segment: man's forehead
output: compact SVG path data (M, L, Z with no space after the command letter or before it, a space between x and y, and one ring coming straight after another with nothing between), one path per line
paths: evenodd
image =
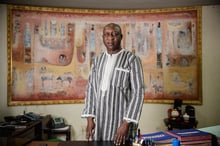
M106 26L104 29L104 31L112 31L119 32L120 30L118 27L114 26Z

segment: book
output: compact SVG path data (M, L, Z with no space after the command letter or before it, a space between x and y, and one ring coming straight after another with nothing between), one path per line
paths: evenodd
M202 131L192 128L192 129L175 130L171 131L167 131L166 133L177 138L178 139L182 142L185 141L193 141L206 140L210 140L212 139L212 135L210 133Z
M176 139L174 136L170 135L165 132L159 131L161 132L157 132L146 134L142 134L141 136L144 141L151 140L156 144L171 144L173 139Z
M206 142L208 143L202 143L188 144L181 144L181 146L213 146L211 142Z
M206 144L210 144L213 142L210 140L197 140L195 141L180 141L180 144L183 145L193 145Z

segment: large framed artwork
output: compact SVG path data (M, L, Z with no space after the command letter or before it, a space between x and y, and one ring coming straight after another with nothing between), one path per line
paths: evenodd
M102 42L102 30L104 25L111 22L117 23L121 26L123 33L122 47L126 49L130 50L141 58L144 72L145 92L145 103L172 103L174 99L182 99L183 103L198 104L202 104L201 57L201 7L192 7L161 9L137 10L107 10L56 8L8 5L8 77L8 105L56 104L73 103L83 103L92 60L101 52L106 50Z

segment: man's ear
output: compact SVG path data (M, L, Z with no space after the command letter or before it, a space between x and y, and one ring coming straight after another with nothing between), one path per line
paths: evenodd
M121 33L121 38L122 40L123 36Z

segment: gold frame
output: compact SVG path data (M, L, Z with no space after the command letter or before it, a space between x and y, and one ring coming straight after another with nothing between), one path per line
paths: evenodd
M54 86L55 82L51 83L45 82L47 78L43 78L43 72L41 75L41 82L36 79L26 81L27 77L22 83L22 79L26 74L28 77L27 70L22 71L22 67L21 68L17 67L19 63L14 60L20 60L20 65L22 56L25 61L25 48L23 51L23 55L14 55L21 51L14 52L15 41L19 42L16 37L17 31L15 34L15 27L23 27L19 30L23 39L24 37L24 23L16 24L15 19L25 23L27 19L24 19L25 16L29 16L31 20L35 21L37 22L30 22L32 29L32 34L38 31L38 33L42 33L42 28L38 29L32 27L43 24L46 20L40 22L41 16L51 15L55 21L54 22L60 21L60 16L66 22L66 17L70 17L71 19L77 19L78 24L79 19L74 17L81 17L84 25L83 31L79 32L75 30L74 39L74 43L70 44L73 48L73 50L77 50L79 47L82 54L86 52L85 48L86 48L85 36L89 37L86 31L84 30L88 30L87 22L95 23L97 25L99 32L97 31L97 36L101 35L101 27L105 24L97 24L102 22L97 19L102 19L106 23L110 21L114 21L119 23L122 25L123 33L128 34L127 25L129 25L130 33L134 27L137 32L138 27L143 28L148 24L152 24L153 28L151 30L156 31L155 24L159 24L158 21L160 21L162 25L166 23L168 26L168 21L177 22L172 27L178 23L182 23L182 26L186 25L184 21L187 15L194 26L190 25L190 31L194 31L190 38L191 47L196 53L192 55L186 55L184 59L188 59L194 63L193 67L188 67L186 71L192 71L193 77L188 77L193 81L178 81L178 83L185 84L179 87L181 88L187 86L183 93L177 89L179 91L175 92L164 85L168 83L172 84L166 80L171 79L170 73L159 67L159 69L154 64L151 70L144 67L144 73L151 72L145 75L145 82L147 82L146 86L145 103L172 103L175 98L183 99L183 103L196 104L202 104L202 65L201 58L202 54L201 37L201 21L202 7L192 7L174 8L160 9L156 9L124 10L120 10L80 9L59 8L41 7L28 6L8 5L8 15L7 19L8 25L8 64L8 105L27 105L50 104L55 104L78 103L83 103L84 101L83 95L76 91L74 91L78 93L73 95L75 97L65 97L67 98L59 97L50 97L50 95L54 93L55 89L52 89L48 93L45 89L42 93L43 88L51 89L48 86ZM38 58L30 59L33 56L27 53L26 56L31 57L28 59L21 66L30 66L30 68L34 70L34 77L39 75L35 71L43 67L48 67L56 77L56 82L57 84L58 80L62 82L68 81L63 79L60 75L65 73L70 72L70 68L64 68L68 71L60 73L60 71L55 72L55 70L66 67L67 66L74 62L71 58L69 62L63 65L52 59L51 60L39 59L39 56L45 55L38 50L36 46L34 46L36 48L32 48L35 52L35 57L39 52ZM87 61L87 66L82 67L85 63L84 61L83 63L76 65L76 62L72 67L76 67L73 69L75 73L76 72L75 76L77 75L76 79L83 78L83 80L76 82L71 82L76 77L70 77L69 83L71 83L71 88L78 86L82 84L83 88L79 88L80 92L82 92L85 86L85 81L88 74L89 63ZM168 70L172 70L171 73L177 72L179 73L178 77L187 78L183 74L186 72L182 72L185 64L180 67L175 67L177 64L173 63ZM152 78L155 79L162 76L166 76L163 80L163 87L153 87L153 85L148 85L153 83ZM130 49L139 55L141 55L141 53L138 54L137 48L131 48L140 44L132 44L125 40L122 44L123 47L131 46L127 49ZM67 82L65 82L64 85L59 82L59 87L62 87L62 94L65 93L64 97L70 90ZM179 32L180 36L182 32L185 35L186 26L183 31L179 28L175 31L173 27L171 30L167 28L165 33L168 33L168 31L172 31L175 33ZM33 96L33 92L37 92L40 91L39 96L46 95L47 99L42 99L37 96ZM15 75L12 73L18 74L20 73L19 77L21 81L20 80L20 84L15 84ZM29 89L23 89L25 88L29 88L34 91L30 93L26 96L22 97L24 93L22 92L29 92ZM150 62L146 59L142 61L144 65L152 65L152 62ZM165 95L164 92L165 89L170 91L170 93L173 92L172 95ZM80 26L76 24L77 23L73 20L70 22L74 23L74 27L81 28L81 22ZM83 73L78 73L79 68L86 71L84 75L80 75ZM170 58L178 62L178 55L177 58L171 56ZM101 46L99 49L94 51L93 53L97 54L97 52L101 51ZM148 89L156 93L154 94L148 94ZM158 20L160 19L164 19L163 16L167 16L167 20ZM147 17L150 19L143 21L143 17ZM59 39L61 38L65 40L66 38L59 35ZM164 42L162 50L164 53L165 47ZM188 92L192 92L192 96L188 96ZM55 88L58 93L58 84ZM32 39L31 42L39 43ZM52 38L58 40L58 36ZM162 35L162 41L166 37ZM153 44L154 51L156 44ZM12 69L19 69L17 72ZM16 97L16 95L19 95L22 94L22 96ZM127 20L130 16L132 20ZM145 29L150 29L149 25ZM76 53L76 51L70 52L68 53ZM155 62L155 57L151 59ZM96 45L99 41L95 40ZM181 44L182 46L186 46L186 44ZM24 42L22 47L26 47L25 46ZM181 16L177 18L175 15ZM155 19L158 15L159 19ZM133 27L133 23L137 24ZM108 16L108 19L103 17ZM76 38L77 34L80 37ZM80 16L85 16L85 20L83 17ZM145 22L145 25L141 24ZM153 33L154 36L157 33ZM155 41L155 38L151 39ZM41 46L43 46L42 43L41 41ZM41 35L41 37L46 35ZM169 53L165 55L170 55ZM41 88L38 86L43 86ZM50 23L53 23L51 20ZM80 97L77 96L80 94ZM94 20L90 18L94 18ZM191 30L192 28L195 30ZM44 39L48 37L42 38ZM187 92L185 95L185 91ZM57 30L57 23L56 28ZM80 58L77 59L80 60ZM181 95L175 95L180 94Z

